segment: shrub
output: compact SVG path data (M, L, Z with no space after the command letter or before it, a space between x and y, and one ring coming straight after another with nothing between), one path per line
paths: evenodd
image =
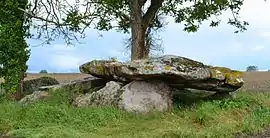
M39 73L43 74L48 73L47 70L41 70Z

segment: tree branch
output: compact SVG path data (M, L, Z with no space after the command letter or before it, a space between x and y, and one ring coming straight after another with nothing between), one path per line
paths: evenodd
M147 11L144 15L143 17L143 21L145 26L148 26L155 17L156 13L157 13L159 8L161 7L164 0L151 0L151 4Z
M27 14L29 16L33 18L38 19L42 21L46 21L45 22L53 24L57 26L66 26L70 24L61 24L55 21L47 19L37 16L36 16L33 14L28 12L21 8L17 8Z

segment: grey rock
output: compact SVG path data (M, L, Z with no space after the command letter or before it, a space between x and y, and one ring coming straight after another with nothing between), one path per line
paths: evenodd
M143 81L135 81L131 82L123 87L118 83L113 81L109 81L105 87L95 92L85 94L79 96L74 100L73 105L78 107L95 106L111 106L120 108L125 110L129 112L147 112L155 110L158 111L165 111L170 109L172 104L171 97L171 92L170 87L166 84L162 82L157 81L153 82L153 81L149 82Z
M169 110L172 106L172 95L170 87L165 83L160 81L133 81L125 86L120 90L124 92L121 96L119 103L119 107L125 109L126 111L133 112L140 112L161 111L165 111Z
M106 80L99 78L94 77L90 77L82 80L75 80L71 82L67 83L64 83L56 85L44 86L38 88L38 90L42 91L46 91L58 89L59 89L71 90L76 91L77 89L78 93L85 93L94 88L99 87L104 87L107 82Z
M26 96L19 101L19 103L23 104L27 104L37 101L42 100L48 97L49 96L49 92L45 91L36 91L31 94Z
M23 81L23 88L24 94L32 94L33 92L38 91L39 87L46 86L56 85L60 84L56 79L49 77L41 77L39 78L28 80Z
M107 83L106 86L99 90L91 93L86 93L88 94L78 96L73 102L73 105L77 107L94 106L117 106L121 93L120 88L121 90L121 86L119 83L112 81L111 81Z
M169 55L141 60L136 60L123 63L112 60L95 60L86 63L80 66L80 71L83 73L113 81L118 81L126 83L136 80L160 80L167 83L172 87L179 88L191 88L195 89L211 91L220 92L231 92L241 88L244 83L242 76L242 72L223 67L215 67L203 64L203 63L179 56Z

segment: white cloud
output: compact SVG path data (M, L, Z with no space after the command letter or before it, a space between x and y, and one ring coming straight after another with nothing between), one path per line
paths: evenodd
M270 11L270 3L269 1L259 0L245 0L244 3L244 4L241 10L240 15L241 16L245 19L247 19L251 24L253 26L256 28L270 28L270 18L268 18L267 13L269 13Z
M262 45L259 45L252 48L253 51L260 51L264 49L266 47Z
M84 63L85 59L82 58L77 56L72 55L68 55L65 54L61 55L55 55L51 57L51 62L49 62L49 65L54 68L61 70L63 70L68 69L66 70L74 69L78 68L80 65Z
M268 31L261 31L260 33L259 31L259 36L260 36L265 39L270 40L270 32Z

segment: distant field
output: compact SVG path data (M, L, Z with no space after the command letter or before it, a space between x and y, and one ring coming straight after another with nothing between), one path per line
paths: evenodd
M270 91L270 72L245 72L245 74L243 78L245 82L244 86L240 89L243 90L262 91ZM91 76L87 74L75 73L52 73L44 74L32 73L28 73L26 80L38 78L42 76L46 76L55 78L56 79L61 83L70 82L70 81L75 80L82 79L86 77L87 77ZM2 81L0 78L0 82Z
M270 91L270 72L245 72L245 74L243 78L245 82L243 87L241 88L242 90L253 91Z
M77 73L54 73L42 74L36 73L38 74L32 73L28 73L27 76L26 80L38 78L44 76L46 76L51 77L56 79L61 83L69 82L73 80L83 79L83 78L91 76L92 75Z
M64 83L69 82L73 80L75 80L82 79L86 77L87 77L91 76L87 74L75 73L49 73L45 74L33 73L28 73L26 78L24 79L27 80L38 78L44 76L51 77L57 79L60 83ZM4 80L0 78L0 82L1 82Z

